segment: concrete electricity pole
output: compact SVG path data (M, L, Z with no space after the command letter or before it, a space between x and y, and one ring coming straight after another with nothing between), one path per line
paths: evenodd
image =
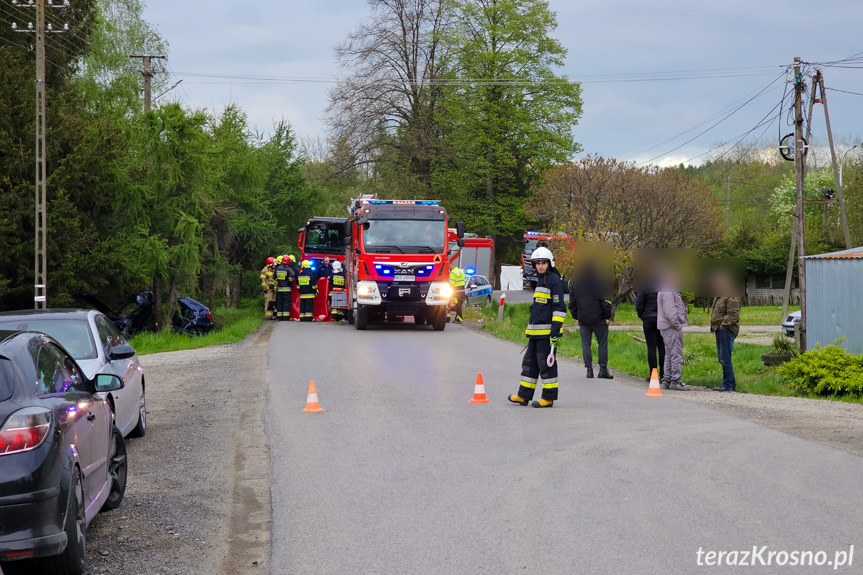
M165 56L151 55L131 55L128 57L142 60L142 67L139 71L144 79L144 112L146 113L150 111L152 99L151 90L151 83L152 77L161 70L154 70L151 65L152 63L152 59L161 59Z
M799 324L800 344L801 351L806 351L806 285L805 262L806 251L805 242L804 185L805 176L802 103L803 92L805 87L801 70L801 59L795 56L794 63L794 79L795 101L794 105L795 147L794 151L796 186L796 224L798 263L798 277L801 311L801 320Z
M19 30L16 23L11 24L14 31L25 33L36 33L36 97L35 184L35 222L34 293L34 309L47 309L47 253L46 176L46 117L45 64L46 60L45 49L45 33L61 33L68 30L68 24L64 25L64 30L54 30L51 24L46 25L45 20L46 0L31 0L26 4L19 4L17 0L12 0L12 4L18 7L36 8L35 30L31 22L26 30ZM65 0L62 4L55 5L49 0L48 6L54 8L69 8L69 0Z

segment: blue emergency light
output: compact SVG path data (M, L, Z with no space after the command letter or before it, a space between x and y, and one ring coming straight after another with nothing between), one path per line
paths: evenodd
M363 203L366 203L372 205L426 205L439 206L441 201L431 200L369 200Z
M473 268L467 268L466 271L467 274L470 275L474 274L476 270Z

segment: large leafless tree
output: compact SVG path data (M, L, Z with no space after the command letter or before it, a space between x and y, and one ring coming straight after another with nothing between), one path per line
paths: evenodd
M336 50L338 64L347 73L330 92L330 103L327 109L328 120L336 142L350 146L354 165L391 161L394 166L404 167L423 185L428 185L431 168L431 159L436 145L435 114L438 99L437 84L444 73L446 60L445 48L441 39L449 19L446 0L369 0L371 14Z

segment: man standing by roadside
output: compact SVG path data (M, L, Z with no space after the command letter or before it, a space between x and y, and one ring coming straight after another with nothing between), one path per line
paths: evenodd
M604 297L607 290L603 284L598 271L594 265L585 265L578 281L574 280L570 282L570 292L569 309L572 316L578 323L582 346L582 352L587 378L594 378L591 346L592 336L596 336L598 346L599 378L608 379L614 379L608 370L608 336L611 313L611 303Z
M265 267L262 269L260 274L261 284L265 298L265 320L272 320L276 319L276 284L274 276L275 268L275 257L267 258Z
M664 379L659 383L663 389L680 390L690 390L691 387L681 382L683 358L683 327L689 325L687 317L688 310L679 292L670 290L666 286L663 290L657 293L657 326L661 333L665 347Z
M466 276L464 272L461 268L454 266L450 271L449 279L452 290L452 300L455 310L455 323L462 323L463 319L462 315L465 296L465 292Z
M664 379L665 346L662 336L657 326L657 292L648 288L638 292L636 296L636 313L643 323L643 332L645 336L649 369L651 374L653 369L658 369L660 380Z
M723 379L722 385L712 389L719 392L736 391L736 381L732 361L733 345L740 328L740 302L739 298L731 296L732 292L731 278L727 274L719 273L714 278L714 288L717 295L711 315L711 332L715 334L718 359L722 367Z

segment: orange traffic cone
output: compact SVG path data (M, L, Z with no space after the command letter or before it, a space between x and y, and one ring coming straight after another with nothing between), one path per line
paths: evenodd
M488 403L491 401L486 397L486 393L482 374L478 372L476 379L475 387L475 391L473 397L468 403Z
M650 379L649 389L647 394L644 394L648 397L665 397L661 392L657 370L655 367L652 371Z
M310 381L307 399L307 403L305 408L302 412L316 413L325 411L319 406L318 398L314 381Z

